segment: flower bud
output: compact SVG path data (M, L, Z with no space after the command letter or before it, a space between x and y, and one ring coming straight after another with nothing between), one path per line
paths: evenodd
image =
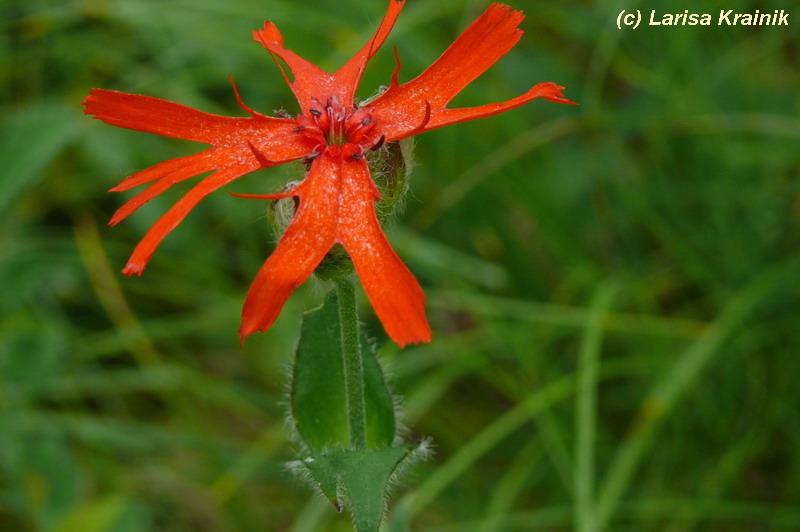
M382 225L401 213L404 203L404 199L409 187L410 177L413 168L414 138L407 138L399 141L385 144L368 156L368 162L373 179L381 193L381 198L376 204L376 213Z
M277 237L281 237L285 232L292 220L299 203L298 198L294 197L287 198L271 201L267 214L272 228ZM296 187L301 181L290 181L283 187L282 192L290 190Z

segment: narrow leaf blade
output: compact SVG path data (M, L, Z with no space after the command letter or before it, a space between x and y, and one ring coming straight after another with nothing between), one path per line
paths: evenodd
M300 340L295 359L292 395L292 413L296 428L304 441L313 452L318 453L335 449L347 449L350 445L341 342L337 297L333 291L323 306L304 314ZM367 449L378 449L390 447L395 437L396 423L393 401L374 353L369 347L367 342L362 339L361 346L364 362Z

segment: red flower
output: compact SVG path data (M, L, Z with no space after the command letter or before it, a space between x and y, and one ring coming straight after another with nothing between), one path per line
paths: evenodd
M253 38L289 66L293 79L283 74L299 102L301 113L295 119L267 117L245 106L234 86L237 100L250 117L231 118L213 115L157 98L94 88L84 102L85 112L111 125L209 144L210 148L193 155L165 161L128 177L111 191L124 191L150 182L148 187L122 206L112 217L110 225L118 223L149 200L178 183L199 174L214 171L189 191L150 229L134 251L123 271L126 275L141 274L158 244L204 196L249 172L299 159L313 159L305 180L289 192L259 197L270 199L299 197L299 207L279 244L258 273L244 303L241 338L257 330L264 331L273 324L290 293L308 278L333 245L339 242L349 254L368 297L391 339L399 345L430 341L431 332L425 316L424 295L417 281L391 248L377 220L373 205L379 196L364 156L366 150L443 126L497 114L541 97L557 103L570 103L555 83L541 83L510 101L472 108L447 109L448 102L519 42L522 32L518 27L525 15L500 4L492 4L428 69L410 82L398 85L399 60L388 91L361 108L354 103L355 92L367 63L386 39L404 4L404 0L390 0L388 11L373 38L335 74L328 74L283 46L282 34L268 20Z

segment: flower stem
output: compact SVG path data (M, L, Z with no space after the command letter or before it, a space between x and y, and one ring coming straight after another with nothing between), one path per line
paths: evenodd
M351 447L356 450L366 450L366 422L364 386L363 361L356 307L355 288L355 281L350 276L337 280L336 285L341 331L341 341L344 363L344 373L345 389Z

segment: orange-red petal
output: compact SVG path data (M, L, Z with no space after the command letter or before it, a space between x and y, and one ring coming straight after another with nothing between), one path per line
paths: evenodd
M367 44L334 74L327 73L312 63L284 47L282 35L275 24L267 20L263 28L253 32L254 39L270 52L276 55L288 65L294 78L287 81L299 103L301 109L304 113L308 112L313 97L321 102L326 103L330 97L336 97L342 105L352 105L355 93L367 63L384 42L391 30L406 0L390 0L386 13L377 31Z
M374 211L374 204L379 196L365 161L346 156L351 145L331 147L314 160L307 178L291 192L300 198L298 210L276 249L261 268L247 295L240 332L242 338L256 331L264 331L272 325L289 295L308 278L334 244L341 243L349 253L367 295L389 336L402 347L408 343L430 341L431 333L425 315L425 297L415 278L393 251L381 229Z
M261 165L252 155L248 147L240 145L235 152L233 148L225 150L226 163L218 165L217 171L203 179L182 197L150 228L134 250L123 271L126 275L141 274L156 248L167 234L173 230L185 217L205 196L245 174L259 169ZM152 186L159 186L158 182Z
M173 173L181 171L185 168L195 166L208 150L204 150L203 152L167 160L130 175L118 184L110 189L109 192L122 192L163 178ZM207 170L198 169L193 175L197 175L213 168L207 168ZM198 168L204 167L201 163Z
M123 272L127 274L141 273L157 245L186 215L206 195L233 180L257 169L275 165L307 156L314 148L313 143L293 130L297 126L293 120L273 118L251 112L251 117L226 117L214 115L158 98L94 88L84 101L85 112L111 125L209 144L213 147L196 154L163 162L132 175L111 190L122 191L151 182L149 187L124 204L113 216L110 223L116 224L154 197L180 182L203 173L217 171L204 179L179 200L148 232L134 251Z
M550 90L555 84L540 84L521 96L507 102L469 109L447 110L447 104L470 83L495 63L518 42L523 32L517 28L524 18L523 14L504 5L495 3L473 22L442 55L439 59L415 79L401 85L392 84L386 92L372 103L374 117L380 122L387 141L394 141L445 125L496 114L523 104L537 97L543 97L563 103L572 103L561 96L557 96Z
M386 13L379 27L374 35L359 52L355 55L335 73L336 84L347 91L343 96L343 102L348 103L353 102L358 85L368 62L383 44L388 36L405 4L405 0L390 0Z
M536 98L541 97L553 102L574 105L578 105L564 97L562 93L563 87L551 82L544 82L536 85L524 94L505 102L489 104L483 106L468 108L447 109L431 115L423 130L425 131L466 121L492 116L518 107L527 103Z
M293 291L309 277L335 242L339 205L339 177L338 160L324 154L314 159L306 179L292 191L300 198L299 206L292 221L273 252L259 271L248 292L243 310L240 334L242 341L247 334L268 329L277 318L286 300Z
M138 194L121 206L114 214L109 222L110 225L115 225L124 219L150 200L178 183L203 173L209 172L225 164L226 156L230 149L221 149L211 148L199 153L186 157L170 160L132 175L111 190L116 191L126 190L144 183L155 181L143 191Z
M241 144L237 146L226 146L211 148L191 156L170 160L132 175L112 190L126 190L135 186L151 182L150 186L129 200L116 211L108 223L114 226L153 198L169 189L176 184L203 173L218 170L215 173L205 178L174 205L149 231L137 247L124 270L126 274L141 273L156 247L161 241L186 215L197 203L209 193L246 174L267 166L280 164L287 161L269 161L256 155L251 144Z
M285 62L289 67L294 78L290 81L284 72L284 76L299 103L303 114L308 111L312 97L324 102L331 93L333 86L333 76L292 51L284 48L282 35L275 24L268 20L264 22L264 27L253 32L254 40L262 44L264 48Z
M425 313L425 296L416 279L395 253L382 230L376 216L374 208L376 193L366 162L349 159L342 162L342 185L338 239L349 253L368 298L390 338L402 348L408 343L431 342L431 332Z
M294 120L267 117L262 115L246 117L226 117L211 114L159 98L96 88L84 99L85 113L105 122L119 127L220 146L230 146L257 139L260 146L268 144L274 146L276 151L267 156L273 159L280 160L302 157L308 149L301 136L293 133Z

